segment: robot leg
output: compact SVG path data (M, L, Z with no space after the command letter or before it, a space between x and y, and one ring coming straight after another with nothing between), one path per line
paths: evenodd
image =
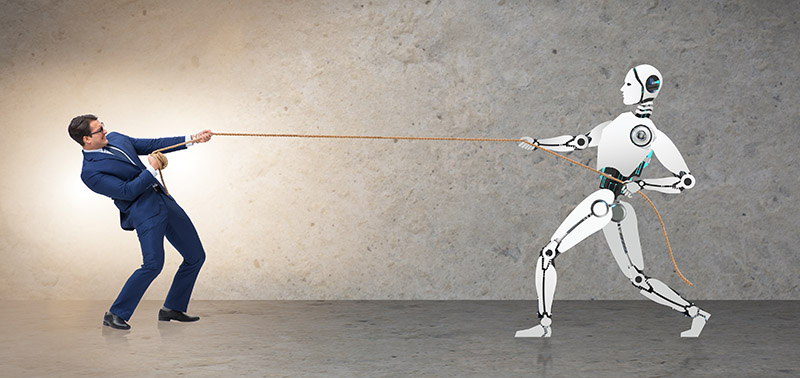
M665 305L683 313L686 316L692 318L692 324L690 329L681 333L681 337L698 337L711 315L685 299L667 285L659 280L647 277L640 273L632 281L634 285L641 288L640 292L645 296L658 303Z
M674 309L693 319L691 329L682 333L681 337L698 337L710 316L708 312L704 311L687 300L660 280L646 276L643 272L644 266L635 211L631 205L622 200L612 205L612 222L602 229L616 260L623 272L631 281L634 286L640 289L641 294L655 302Z
M554 263L556 257L587 237L605 226L611 219L610 205L613 201L613 192L606 189L601 189L589 196L572 211L553 235L550 242L541 250L537 263L535 278L538 298L538 316L541 324L528 329L518 331L514 337L549 337L553 334L550 326L552 322L551 317L551 309L557 281L557 275Z
M540 253L537 263L535 278L538 298L538 316L540 320L540 324L528 329L517 331L514 337L551 337L552 331L550 325L552 324L550 311L557 281L557 274L554 263L554 259L559 253L556 242L551 241Z

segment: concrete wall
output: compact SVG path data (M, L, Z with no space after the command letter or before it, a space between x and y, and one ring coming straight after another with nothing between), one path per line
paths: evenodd
M138 137L183 135L206 128L226 132L518 138L527 135L543 137L584 132L624 111L619 90L628 68L645 62L657 66L666 77L652 120L675 141L699 182L695 189L674 196L650 193L666 224L679 268L696 286L687 288L674 273L655 214L642 198L631 199L638 212L648 274L664 280L692 299L798 299L798 141L798 11L794 2L616 1L206 1L5 1L0 4L0 262L0 298L112 299L141 260L135 233L121 231L112 201L89 191L80 180L81 152L65 131L69 120L77 114L96 113L110 129ZM599 185L597 175L542 153L528 153L509 143L266 139L221 137L173 155L164 174L169 188L194 221L209 256L195 289L195 299L535 299L534 270L537 253L570 210ZM594 235L558 259L558 299L640 299L618 269L601 234ZM162 299L181 258L168 246L166 267L145 298ZM595 149L569 155L594 166ZM656 163L644 176L657 178L668 173Z

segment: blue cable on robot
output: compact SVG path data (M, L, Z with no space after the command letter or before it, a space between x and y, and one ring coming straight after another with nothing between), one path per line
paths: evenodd
M518 144L523 149L534 150L537 145L559 153L594 147L598 149L597 169L624 182L624 186L603 176L599 189L577 205L557 229L546 246L541 251L537 263L535 276L538 299L538 316L541 323L531 328L518 331L515 337L550 337L552 333L552 305L557 279L554 259L597 231L602 230L616 261L623 272L645 297L682 313L692 319L691 329L681 333L681 337L698 337L711 315L687 300L660 280L645 275L636 215L632 205L618 198L623 195L629 197L643 189L673 194L694 187L696 181L674 143L662 132L656 128L650 117L653 111L653 102L663 86L663 77L657 69L649 65L639 65L629 71L621 88L624 105L638 105L636 111L623 113L613 120L598 125L588 133L575 136L568 135L544 139L522 138L525 142ZM638 178L654 156L674 175L670 177L642 180Z

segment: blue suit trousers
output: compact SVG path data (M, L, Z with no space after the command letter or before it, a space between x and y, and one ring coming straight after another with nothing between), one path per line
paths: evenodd
M144 263L129 278L111 307L109 311L124 319L129 320L151 282L157 277L163 268L165 256L164 247L164 237L168 240L182 256L183 260L174 277L173 282L163 305L169 309L186 312L193 288L200 270L205 260L205 253L197 232L188 216L172 197L160 192L158 196L163 205L158 215L143 222L136 229L141 248Z

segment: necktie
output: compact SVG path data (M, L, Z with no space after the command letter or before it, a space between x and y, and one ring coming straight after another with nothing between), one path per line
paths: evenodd
M110 152L114 155L123 159L130 162L130 163L135 165L135 163L120 149L116 147L109 145L105 147L106 150Z

